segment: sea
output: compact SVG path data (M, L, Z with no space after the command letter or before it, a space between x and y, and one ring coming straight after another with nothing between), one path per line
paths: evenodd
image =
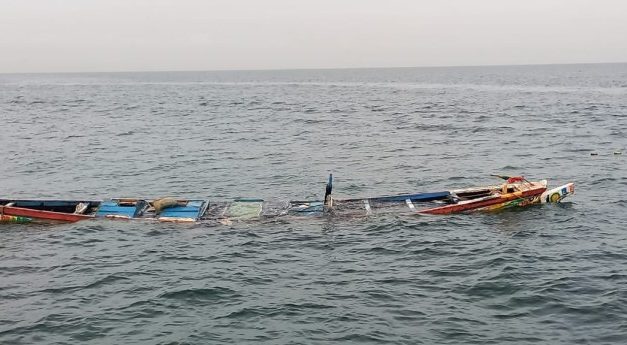
M101 199L116 197L156 198L165 196L217 200L252 197L268 200L322 199L328 174L333 173L335 198L438 191L499 183L491 174L522 175L531 180L548 179L550 187L575 182L576 193L559 204L549 204L509 211L441 216L393 214L345 218L331 216L244 222L223 225L97 220L55 225L0 224L0 344L626 344L627 336L627 64L607 64L249 71L40 74L0 74L0 195L4 198Z

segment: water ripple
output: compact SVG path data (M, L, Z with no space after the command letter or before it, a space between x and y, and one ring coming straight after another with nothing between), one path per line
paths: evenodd
M265 343L516 344L625 344L627 306L625 237L624 156L613 153L625 150L627 64L602 65L540 66L367 70L144 73L52 75L0 75L0 111L5 126L0 127L0 169L2 194L18 198L155 197L166 195L219 199L252 196L271 200L321 197L329 170L336 176L335 196L359 196L441 190L495 182L488 174L521 174L534 179L549 178L549 183L577 182L577 194L568 202L505 212L444 217L384 214L290 220L276 219L257 223L235 222L230 226L98 221L55 225L1 225L0 235L0 344L142 343L147 344Z

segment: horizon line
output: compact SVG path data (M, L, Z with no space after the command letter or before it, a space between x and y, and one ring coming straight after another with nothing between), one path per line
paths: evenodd
M385 69L426 69L449 68L495 67L514 67L537 66L574 65L596 65L627 64L627 61L617 61L613 62L580 62L558 63L540 63L518 64L482 64L460 65L434 65L412 66L387 66L383 67L379 66L367 67L318 67L276 68L227 69L209 69L205 70L191 69L171 70L167 69L159 70L118 70L114 71L110 70L90 71L63 71L41 72L0 72L0 75L57 74L104 74L127 73L177 73L208 72L212 73L219 72L251 72L294 71L354 70Z

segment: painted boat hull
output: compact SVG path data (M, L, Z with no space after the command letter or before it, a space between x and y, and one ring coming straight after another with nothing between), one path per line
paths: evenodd
M520 200L524 201L526 199L539 196L546 191L546 187L541 186L522 191L518 191L499 195L488 196L473 200L464 201L454 204L437 207L418 211L418 213L423 214L440 215L458 213L476 210L479 210L506 204L515 201Z
M19 216L5 215L0 215L0 223L13 223L20 224L29 223L33 221L33 219L31 218Z
M566 197L570 195L574 194L575 190L574 183L567 183L567 184L548 190L543 193L540 198L540 203L557 203L562 201Z
M482 211L493 211L519 207L525 207L530 205L534 205L548 203L559 203L566 197L574 193L574 183L570 183L548 190L547 190L540 195L536 195L526 198L517 199L512 201L491 206L479 209Z
M88 215L68 213L49 211L17 207L7 206L0 206L0 214L8 216L23 217L39 220L47 221L68 222L76 222L81 220L92 219L95 217L92 215Z

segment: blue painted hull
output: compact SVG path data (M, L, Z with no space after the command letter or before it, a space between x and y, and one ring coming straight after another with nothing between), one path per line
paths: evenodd
M345 199L342 201L348 201L369 200L375 202L404 202L408 200L416 202L427 202L446 199L450 197L451 193L447 191L443 192L424 193L412 194L408 194L392 196L387 196L367 198L357 199Z

